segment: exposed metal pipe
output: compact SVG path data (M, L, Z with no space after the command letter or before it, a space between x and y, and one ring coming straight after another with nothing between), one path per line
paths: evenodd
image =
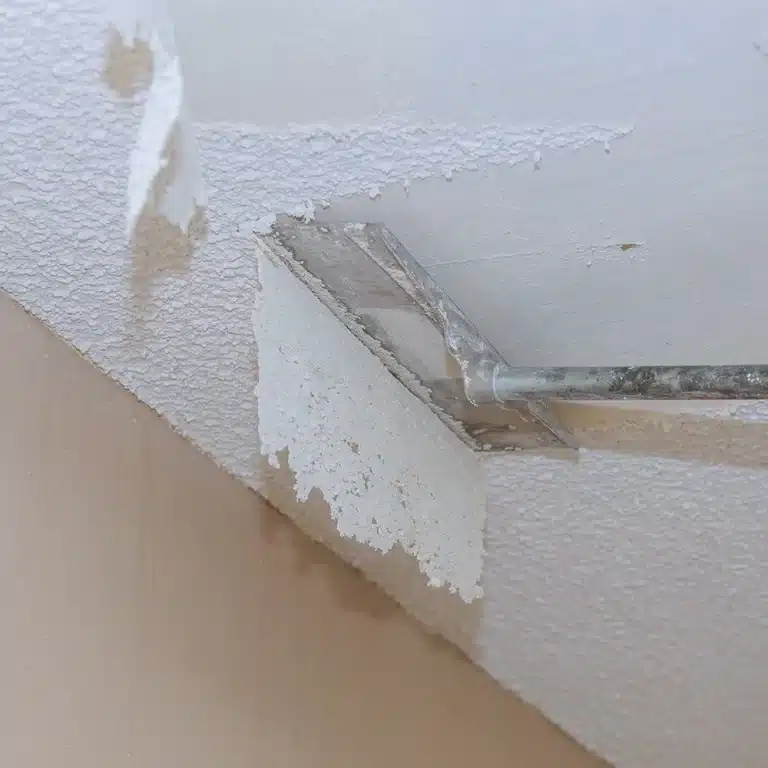
M575 447L576 443L546 403L550 398L607 400L640 398L659 399L768 399L768 366L548 367L512 367L390 231L381 224L348 224L308 223L281 216L272 235L262 237L262 244L270 256L282 262L379 360L389 372L416 397L422 400L449 429L474 450L515 450L560 445ZM445 351L454 359L448 366Z
M462 367L467 398L476 405L519 403L523 401L538 401L550 398L577 399L729 399L733 400L768 399L768 365L704 366L576 367L531 368L510 366L391 232L381 225L368 225L378 236L427 301L425 312L434 311L445 335L446 345Z
M475 377L472 389L472 399L478 404L501 403L530 399L562 398L573 399L734 399L768 399L768 366L679 366L519 368L500 363L483 376Z

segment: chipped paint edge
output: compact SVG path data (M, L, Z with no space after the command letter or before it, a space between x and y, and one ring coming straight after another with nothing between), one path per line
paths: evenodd
M257 245L261 289L257 294L253 313L254 332L259 350L259 377L256 385L261 450L273 467L280 467L280 454L287 451L298 503L306 501L314 489L322 493L340 534L364 543L381 552L389 552L396 544L415 557L432 587L446 586L468 603L482 596L486 502L484 470L475 453L444 425L421 400L412 395L281 262Z

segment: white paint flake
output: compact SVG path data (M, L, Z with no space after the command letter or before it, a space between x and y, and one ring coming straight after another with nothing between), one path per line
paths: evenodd
M306 500L314 487L323 493L342 536L355 538L385 553L397 544L416 557L431 586L446 585L468 602L479 597L484 553L485 491L484 473L476 456L417 398L410 394L386 369L284 265L277 264L259 250L259 276L262 287L254 313L254 328L259 351L258 410L261 451L277 466L279 453L287 449L298 500Z

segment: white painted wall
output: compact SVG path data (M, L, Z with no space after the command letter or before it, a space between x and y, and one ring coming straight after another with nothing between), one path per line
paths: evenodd
M210 7L186 3L172 7L207 198L208 235L188 254L157 220L146 248L129 249L124 243L131 163L146 105L146 91L126 101L104 82L108 18L94 0L76 0L65 7L39 0L14 0L0 8L0 209L0 284L235 474L276 501L305 528L356 563L421 618L459 643L484 667L618 767L762 766L767 745L762 713L768 706L768 609L765 522L768 472L588 453L574 466L535 457L491 462L483 600L468 605L429 587L408 558L339 539L321 498L298 504L282 476L271 474L260 451L254 386L257 366L251 312L258 281L251 229L264 214L326 199L333 204L322 216L380 218L395 230L498 345L515 361L573 363L765 360L760 246L764 238L766 100L768 64L756 47L766 12L750 3L489 3L479 15L459 2L294 4L264 2ZM547 129L539 172L531 168L539 129ZM496 152L524 155L517 167L490 163ZM180 190L199 205L196 182ZM625 241L643 245L626 253L612 246ZM354 367L338 355L339 371ZM602 139L615 136L608 155Z

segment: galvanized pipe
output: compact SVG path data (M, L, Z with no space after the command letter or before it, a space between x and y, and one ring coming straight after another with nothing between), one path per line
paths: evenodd
M577 399L734 399L768 399L768 366L693 366L595 367L521 368L499 363L482 375L472 377L471 398L476 404L503 403L525 399L534 400L552 398Z
M581 367L527 368L510 366L391 232L381 225L367 225L367 229L378 237L435 313L443 329L447 347L462 367L466 397L475 405L515 403L553 398L610 400L639 398L656 399L768 399L768 365L704 366Z

